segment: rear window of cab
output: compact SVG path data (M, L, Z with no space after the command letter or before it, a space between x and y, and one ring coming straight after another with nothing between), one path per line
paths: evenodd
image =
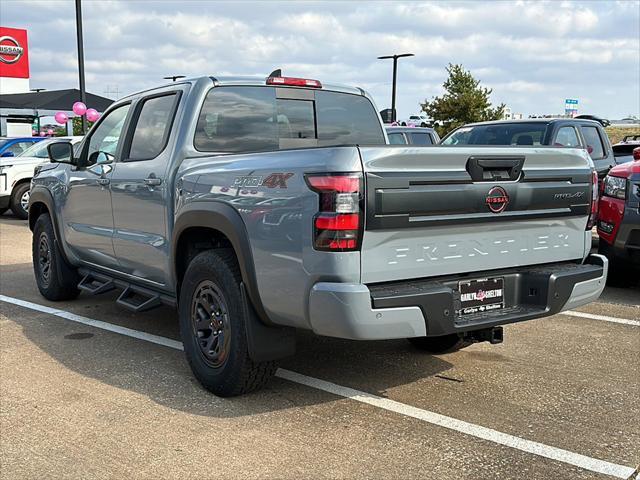
M230 153L273 151L281 149L362 144L371 145L385 144L385 138L375 110L371 102L364 96L328 91L317 90L307 99L277 98L275 87L233 86L222 86L211 89L205 99L198 120L194 137L194 147L200 151Z

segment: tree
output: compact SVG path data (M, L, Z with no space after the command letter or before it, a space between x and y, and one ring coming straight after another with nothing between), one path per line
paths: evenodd
M73 135L78 136L83 135L82 130L82 118L78 116L74 116L76 117L72 117L73 131ZM87 121L87 131L90 129L94 122Z
M433 97L431 101L426 100L421 105L422 110L435 121L438 133L443 136L452 130L467 123L502 119L505 105L501 104L493 109L489 99L493 89L480 87L480 80L476 80L470 71L465 70L463 66L458 64L450 64L446 69L449 75L443 86L446 93L440 97Z

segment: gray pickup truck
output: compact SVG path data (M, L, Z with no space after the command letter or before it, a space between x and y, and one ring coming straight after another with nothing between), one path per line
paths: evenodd
M604 288L608 262L600 255L589 255L597 194L593 164L586 151L572 148L472 147L449 148L388 145L382 123L371 98L361 89L322 84L316 80L271 76L259 79L203 77L133 94L114 103L85 137L77 156L67 142L57 142L48 147L52 163L38 167L32 182L28 221L33 234L33 263L38 289L48 300L69 300L84 292L97 295L117 288L119 304L138 312L163 304L176 306L185 353L196 378L209 390L221 396L237 395L263 386L276 371L276 361L295 352L295 329L311 330L319 335L358 340L407 338L419 350L438 353L454 350L474 341L502 342L501 325L544 317L594 301Z

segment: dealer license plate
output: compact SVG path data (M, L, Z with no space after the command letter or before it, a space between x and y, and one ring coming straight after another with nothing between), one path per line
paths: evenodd
M503 277L473 280L469 281L459 282L459 288L461 303L460 314L465 315L490 311L504 308L504 281Z

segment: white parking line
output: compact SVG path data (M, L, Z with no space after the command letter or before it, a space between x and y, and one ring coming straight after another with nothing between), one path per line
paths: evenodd
M429 423L481 439L591 471L623 479L629 478L634 472L634 468L605 461L519 437L419 408L361 391L283 369L278 369L276 375L281 378L316 389ZM93 319L62 310L3 295L0 295L0 301L45 313L68 320L179 350L183 350L181 342L167 338Z
M636 326L640 326L640 321L609 316L592 314L578 311L565 311L560 313L560 315L565 315L590 319L595 320L604 321L621 324Z

